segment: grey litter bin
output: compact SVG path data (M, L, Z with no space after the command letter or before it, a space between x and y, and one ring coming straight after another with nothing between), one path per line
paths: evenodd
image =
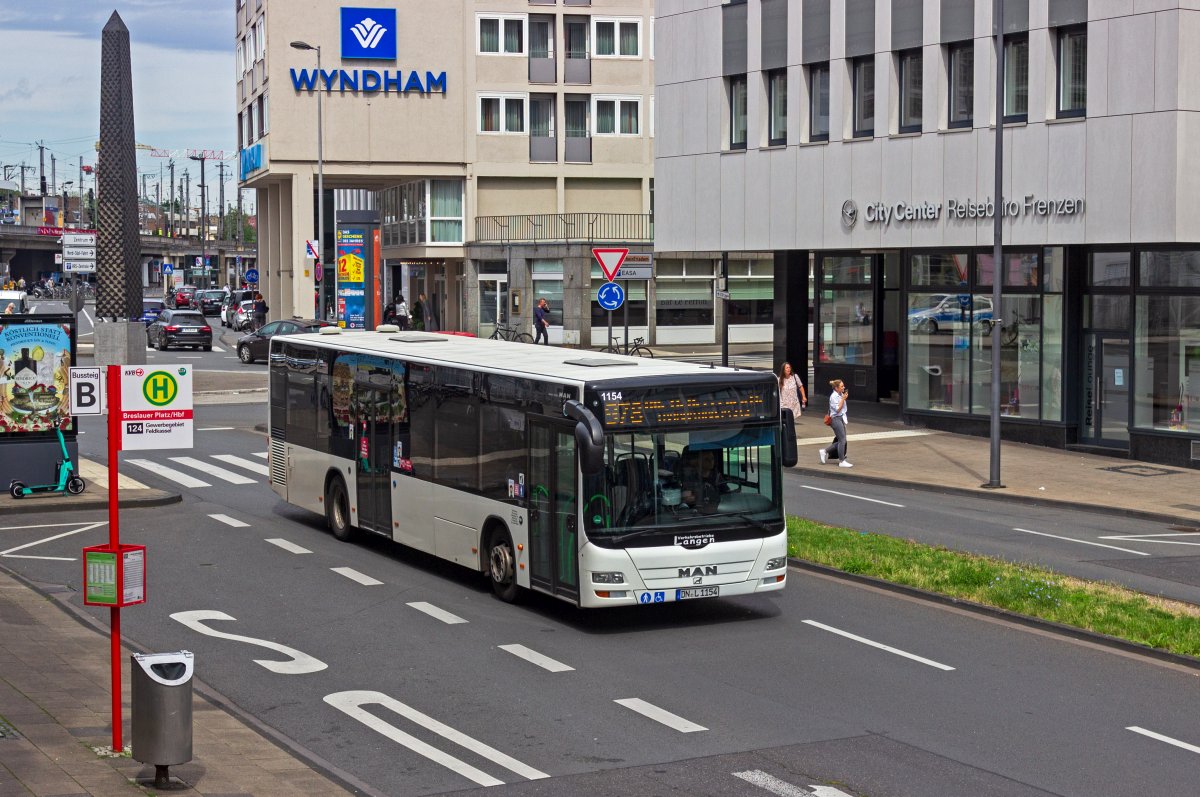
M175 653L131 654L131 696L132 758L138 761L156 766L156 785L161 788L167 784L167 766L191 761L193 740L192 719L192 679L194 671L194 654L185 650Z

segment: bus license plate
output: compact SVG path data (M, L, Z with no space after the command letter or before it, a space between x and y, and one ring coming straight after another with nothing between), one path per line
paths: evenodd
M710 598L719 596L719 587L715 586L710 587L677 589L676 594L676 600L682 600L698 598Z

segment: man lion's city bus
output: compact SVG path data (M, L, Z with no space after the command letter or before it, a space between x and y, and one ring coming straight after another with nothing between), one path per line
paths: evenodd
M780 464L794 464L795 433L789 411L782 425L776 378L770 373L385 328L372 332L328 328L319 333L282 336L271 340L269 386L269 464L271 488L287 502L324 515L335 537L346 540L361 530L485 573L498 597L510 601L524 588L549 594L586 608L751 594L782 589L786 578L786 539Z

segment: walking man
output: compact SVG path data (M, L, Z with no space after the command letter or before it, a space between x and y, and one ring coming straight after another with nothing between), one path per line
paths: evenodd
M540 343L544 345L548 345L549 308L547 300L543 297L538 300L534 310L535 344Z

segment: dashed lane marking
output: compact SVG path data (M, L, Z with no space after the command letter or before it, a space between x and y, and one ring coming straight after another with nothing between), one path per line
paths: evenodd
M551 672L558 672L573 671L574 668L535 651L523 645L518 644L500 645L499 648Z
M335 572L360 584L368 586L381 585L383 582L366 575L349 567L335 567L330 569Z
M904 505L887 501L860 496L828 489L815 487L808 485L800 485L805 489L817 491L854 499L891 506L898 508L904 508Z
M427 602L410 602L407 605L447 624L454 624L467 623L468 621L447 611L441 609Z
M312 551L282 538L267 538L265 541L293 554L310 554Z
M242 528L249 527L250 524L224 514L210 514L209 517L234 528Z
M1191 752L1200 754L1200 746L1196 746L1137 726L1129 726L1125 729L1165 743L1187 750Z
M682 733L687 733L707 731L706 727L697 724L638 698L615 699L614 702Z
M851 640L913 660L944 671L954 671L954 667L947 665L862 637L813 620L804 620L803 623L825 630Z

